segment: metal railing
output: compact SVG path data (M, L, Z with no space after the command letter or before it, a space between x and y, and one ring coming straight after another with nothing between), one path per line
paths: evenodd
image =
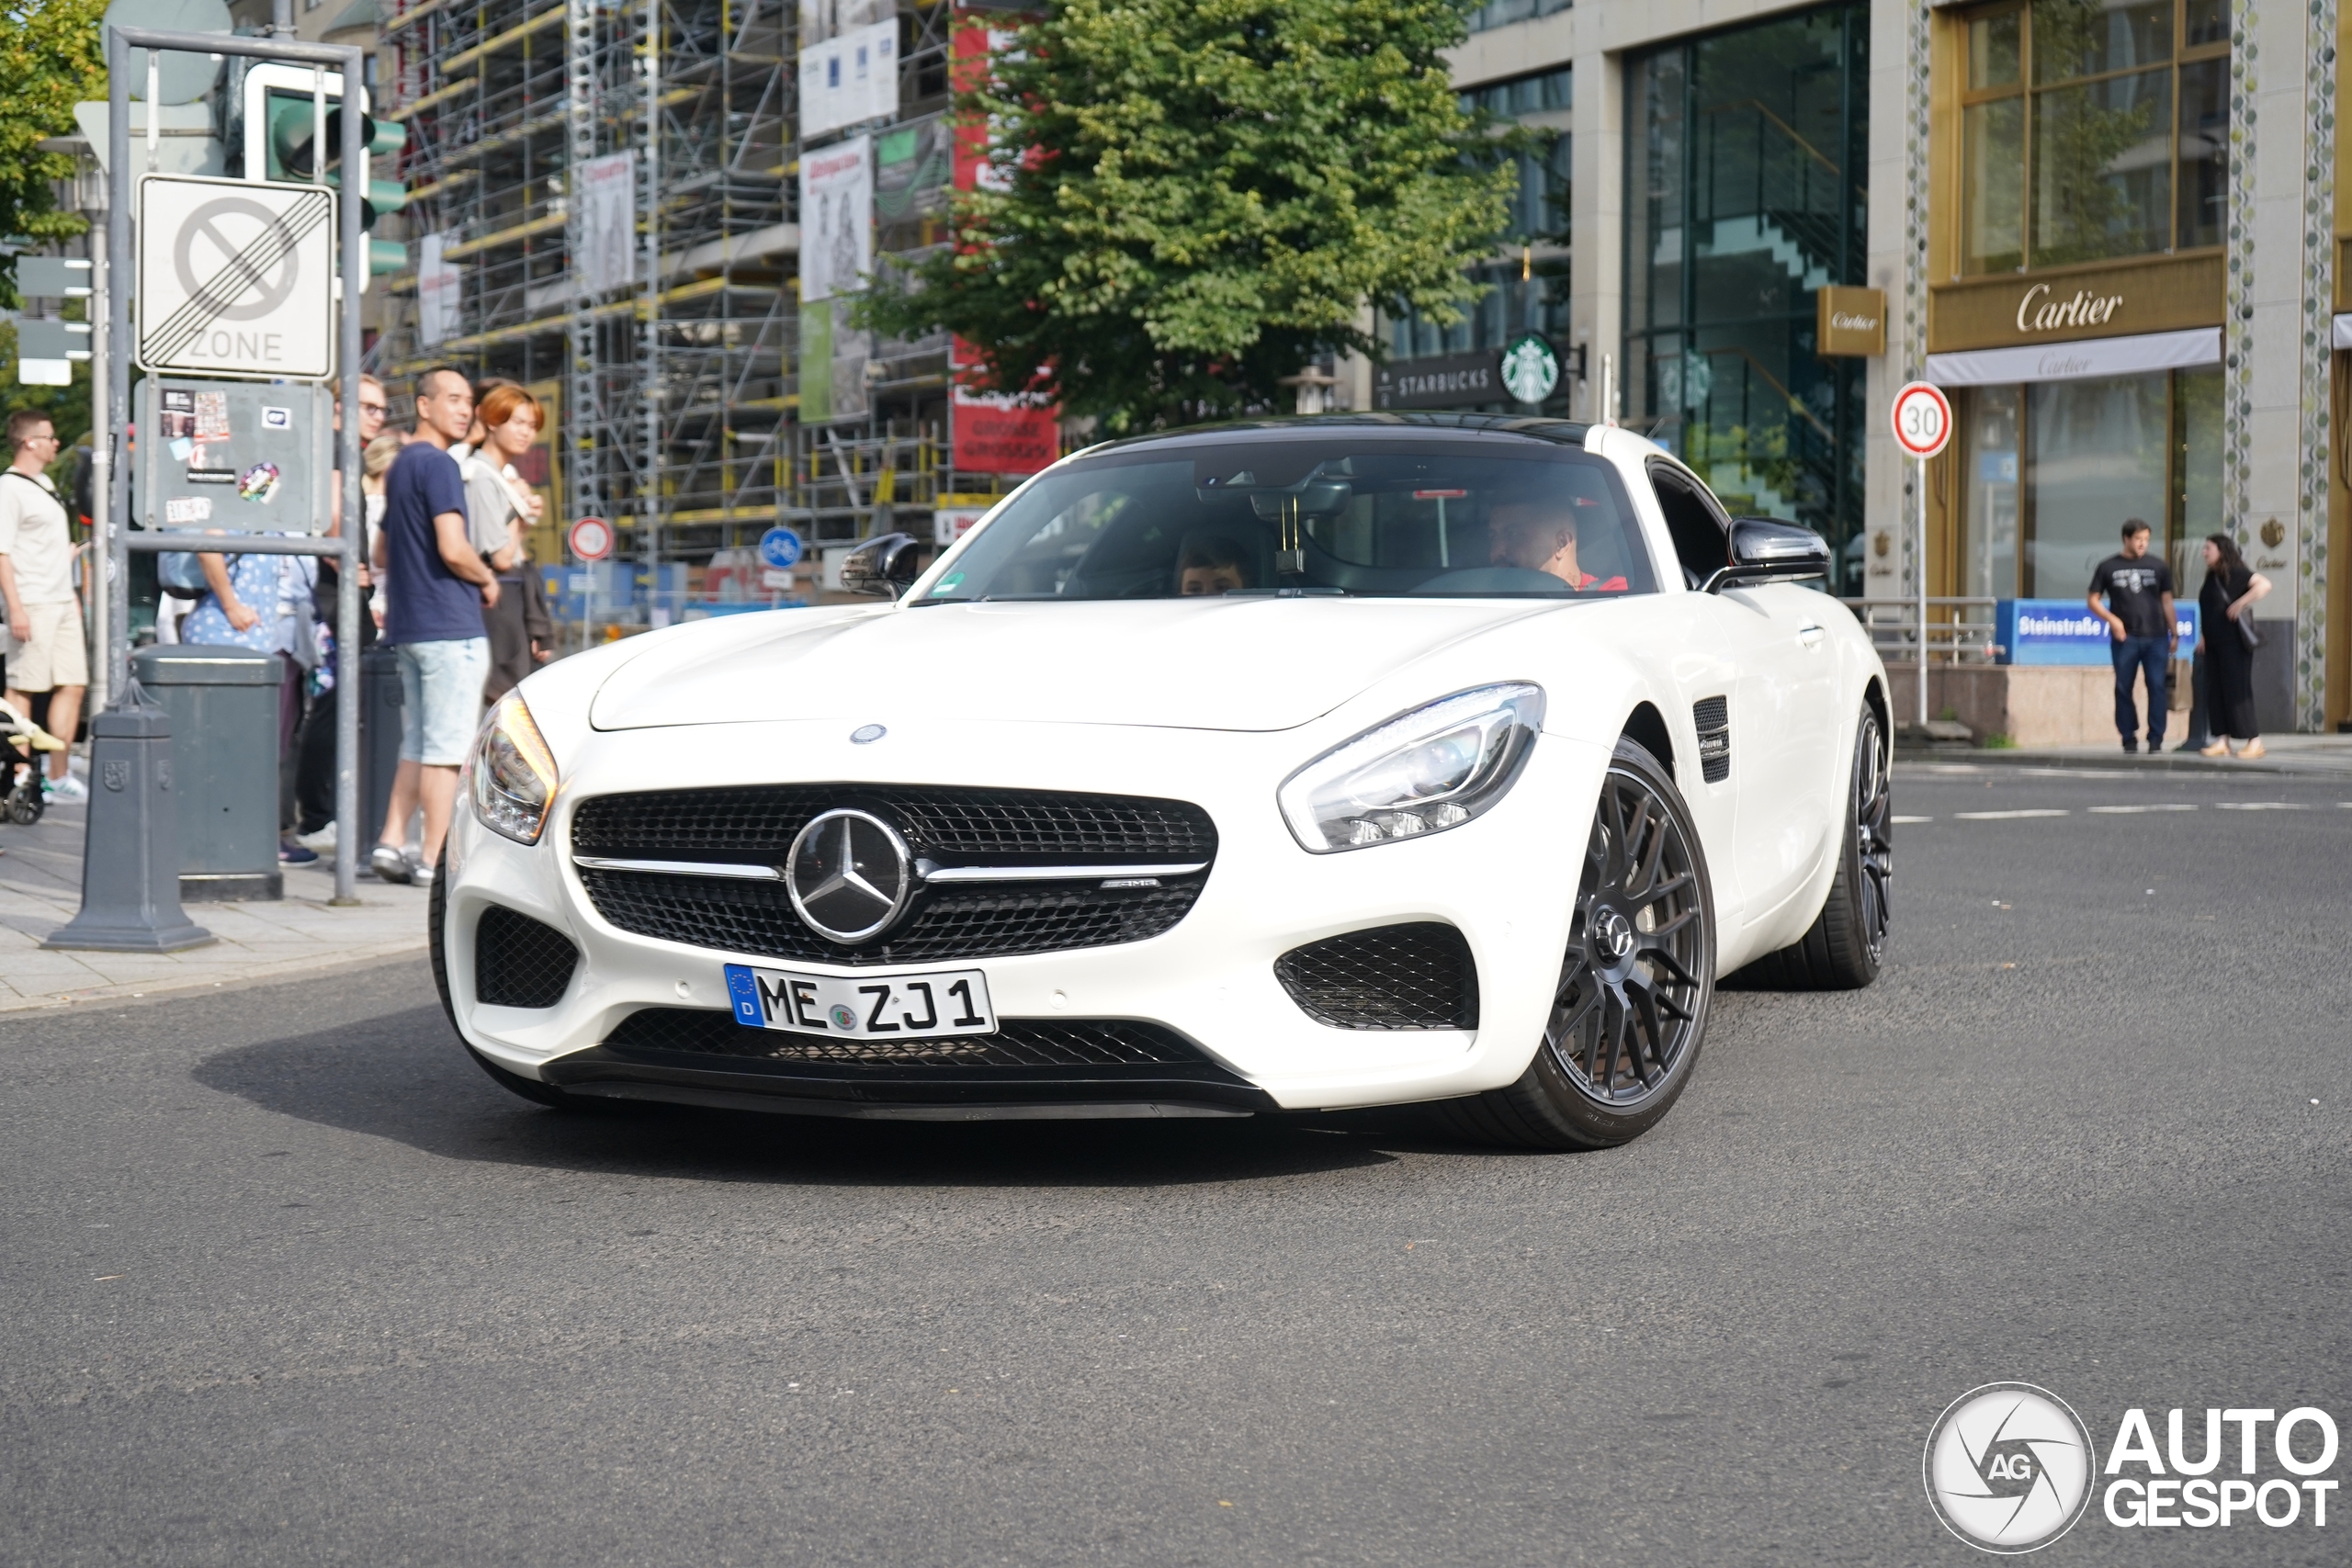
M2002 650L1997 642L1994 598L1967 596L1931 596L1926 599L1925 647L1928 665L1994 664ZM1917 664L1921 646L1920 603L1917 598L1853 597L1841 599L1867 629L1883 660L1889 663Z

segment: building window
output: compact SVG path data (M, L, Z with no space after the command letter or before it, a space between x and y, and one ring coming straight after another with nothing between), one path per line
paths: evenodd
M1467 20L1468 31L1475 33L1571 9L1572 0L1487 0L1469 13Z
M1700 38L1639 56L1628 65L1623 405L1627 418L1692 466L1735 513L1787 518L1815 528L1841 551L1840 591L1860 592L1864 436L1863 359L1822 357L1815 349L1815 293L1822 285L1865 283L1869 7L1847 3Z
M2133 517L2149 522L2184 598L2193 598L2203 578L2200 539L2221 528L2222 375L2216 368L1969 389L1960 412L1963 595L1983 598L2077 598L2086 592L2095 564L2114 552L2123 522Z
M1483 110L1500 118L1549 112L1564 111L1573 108L1573 67L1562 68L1478 86L1460 94L1460 106L1465 114Z
M2229 18L2225 0L2032 0L1973 13L1962 25L1961 271L1971 276L2219 245L2224 231L2227 169Z

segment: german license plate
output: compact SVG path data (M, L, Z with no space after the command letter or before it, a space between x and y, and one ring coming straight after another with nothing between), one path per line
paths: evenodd
M908 1039L995 1033L998 1028L982 970L965 970L840 977L729 964L724 966L729 994L737 1021L750 1027L855 1039Z

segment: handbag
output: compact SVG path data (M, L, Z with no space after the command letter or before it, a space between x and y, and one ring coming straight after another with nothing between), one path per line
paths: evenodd
M2231 619L2237 631L2243 648L2249 652L2262 646L2263 638L2255 626L2250 603ZM2238 595L2234 593L2231 596L2233 602ZM2250 589L2251 581L2249 577L2246 583ZM2228 585L2235 588L2235 582Z

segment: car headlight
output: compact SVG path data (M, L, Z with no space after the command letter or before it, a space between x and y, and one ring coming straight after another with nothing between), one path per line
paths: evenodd
M1532 683L1515 682L1472 689L1402 714L1327 752L1294 773L1278 790L1277 802L1295 838L1309 852L1325 853L1418 837L1466 823L1498 802L1517 780L1539 731L1544 710L1544 692Z
M496 704L483 724L469 767L471 801L481 821L494 831L526 845L537 842L559 784L559 770L520 694L510 692Z

